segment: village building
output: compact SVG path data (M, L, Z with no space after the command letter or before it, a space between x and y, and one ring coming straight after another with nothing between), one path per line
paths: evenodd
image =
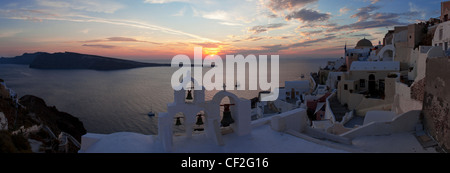
M342 80L338 84L337 97L341 104L347 105L350 110L356 109L358 114L362 115L363 117L366 111L373 107L378 107L381 105L391 104L392 102L393 91L392 91L394 79L397 78L400 67L399 66L399 62L395 61L380 61L376 62L366 61L355 61L350 68L349 72L343 74Z
M444 1L446 2L441 2L441 14L440 18L441 22L444 22L449 21L450 7L450 1Z
M371 53L373 47L372 42L364 38L363 40L358 41L354 49L346 49L346 45L345 48L346 65L347 69L349 66L350 68L353 61L366 61Z
M436 31L433 38L432 43L433 46L438 46L442 48L442 50L446 51L447 52L449 50L450 34L449 30L450 32L450 21L446 21L446 22L441 23L437 26Z

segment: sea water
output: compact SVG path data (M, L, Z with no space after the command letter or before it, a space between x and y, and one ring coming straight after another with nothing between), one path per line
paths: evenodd
M81 120L89 133L109 133L125 131L130 132L136 132L146 134L157 134L157 117L150 117L146 114L150 111L156 112L167 112L167 104L173 102L173 90L171 86L171 75L179 68L165 67L155 67L139 68L126 70L106 71L84 70L50 70L32 69L25 65L0 64L0 78L5 80L8 87L14 90L18 94L19 98L25 95L34 95L43 98L49 106L55 106L60 111L66 112L73 115ZM284 59L280 58L280 70L279 75L280 87L284 87L284 81L301 80L301 74L307 75L311 72L317 72L319 67L323 67L328 59L301 58L295 59ZM239 97L250 99L258 96L259 90L253 91L246 90L242 91L233 90L229 91L235 94ZM211 99L217 91L206 91L206 100ZM203 68L203 74L210 69L208 68Z

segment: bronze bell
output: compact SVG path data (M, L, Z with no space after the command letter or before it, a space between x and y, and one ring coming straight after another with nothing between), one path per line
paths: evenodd
M221 121L221 125L224 127L228 127L230 124L234 123L234 119L232 118L231 113L230 111L224 111L223 113L223 117Z
M202 115L200 114L197 115L197 120L196 125L203 125L204 124L202 119Z
M224 127L226 127L233 123L234 123L234 121L231 115L230 106L235 105L233 104L224 104L219 106L224 106L224 108L223 117L221 121L221 125Z
M191 91L193 90L188 90L188 94L187 95L186 100L192 100L193 99Z
M177 117L176 120L176 124L175 125L177 126L182 125L180 119L180 117Z

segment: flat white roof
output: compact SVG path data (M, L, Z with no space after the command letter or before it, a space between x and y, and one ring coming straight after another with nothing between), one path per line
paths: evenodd
M309 81L307 80L299 80L297 81L285 81L285 88L296 88L309 89L310 85L309 87Z
M191 138L184 136L174 136L173 141L173 152L176 153L305 153L309 152L318 153L341 153L349 151L334 148L324 145L315 143L307 140L290 135L282 135L284 134L271 129L270 125L263 125L252 129L251 135L239 136L234 133L223 136L225 142L225 146L220 146L206 136L207 133L193 134ZM157 139L156 135L146 135L128 132L118 132L110 134L95 134L89 133L83 136L99 139L98 141L83 150L78 151L81 153L158 153L165 152L162 146L162 141Z
M353 61L351 65L350 71L399 71L400 69L400 63L397 61Z

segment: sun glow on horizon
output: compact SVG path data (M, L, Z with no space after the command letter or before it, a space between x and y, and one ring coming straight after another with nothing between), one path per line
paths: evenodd
M206 55L208 55L212 57L219 54L221 51L219 47L215 48L203 48L203 53Z

